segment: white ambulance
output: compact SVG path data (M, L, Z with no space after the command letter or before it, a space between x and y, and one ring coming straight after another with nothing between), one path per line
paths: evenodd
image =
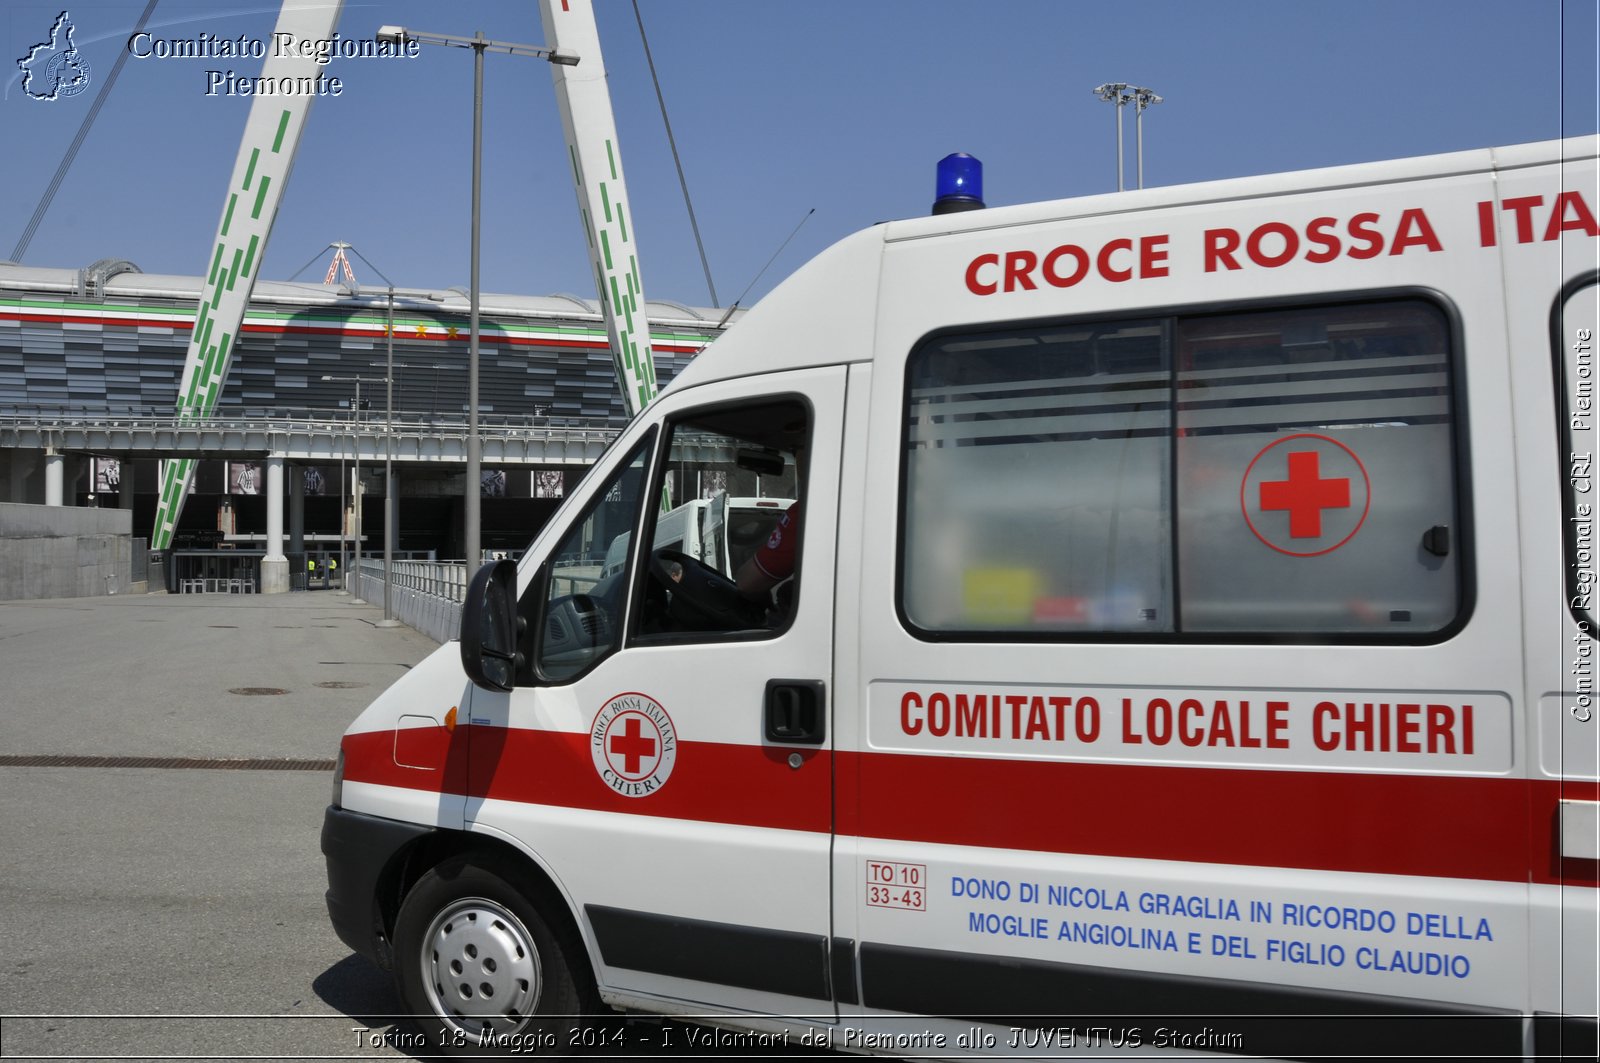
M477 575L461 633L384 694L349 727L323 836L333 923L345 943L394 972L405 1005L446 1050L565 1049L586 1037L567 1016L598 1008L692 1016L761 1040L917 1055L1206 1052L1254 1056L1593 1056L1597 994L1596 424L1598 140L1582 139L893 221L842 240L766 297L634 420L523 556ZM673 552L629 550L617 573L577 594L561 568L600 560L615 540L653 544L667 472L783 457L790 593L753 602L734 577Z

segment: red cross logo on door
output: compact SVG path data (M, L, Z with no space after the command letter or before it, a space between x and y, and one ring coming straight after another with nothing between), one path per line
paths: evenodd
M641 764L656 758L659 743L656 737L647 737L641 733L641 728L648 723L643 717L635 714L627 714L622 717L623 723L620 735L614 725L608 737L608 757L618 772L628 777L641 777ZM650 725L651 732L655 731L654 725Z
M593 764L601 781L618 795L631 798L649 797L667 783L675 764L678 740L673 722L663 706L653 698L639 692L627 692L613 697L598 711L590 729L590 742Z
M1348 543L1364 522L1370 507L1370 483L1364 465L1350 447L1325 435L1302 433L1276 440L1258 453L1247 468L1241 486L1240 505L1247 524L1258 539L1273 550L1294 557L1312 557L1330 553Z

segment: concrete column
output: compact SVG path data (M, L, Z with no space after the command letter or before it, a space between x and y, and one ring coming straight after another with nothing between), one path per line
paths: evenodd
M45 459L45 506L63 506L65 462L64 456L53 449L47 449Z
M26 503L30 501L29 480L37 468L42 451L13 449L0 452L0 462L4 462L7 469L7 493L4 501L12 503Z
M306 471L303 466L291 465L289 473L290 486L289 505L289 532L290 538L289 553L298 555L304 552L305 475Z
M281 593L290 591L288 560L283 551L284 507L284 458L280 455L269 455L266 464L267 523L266 555L262 562L262 593Z
M392 462L386 462L387 470L384 501L384 544L383 597L384 617L375 623L376 628L401 627L401 622L394 618L393 585L393 556L398 542L399 490L399 476L397 468Z
M130 510L134 508L135 477L134 472L134 459L130 454L119 459L119 508Z

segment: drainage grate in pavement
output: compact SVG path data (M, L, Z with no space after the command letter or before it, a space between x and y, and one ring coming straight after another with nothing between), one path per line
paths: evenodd
M261 687L242 687L238 688L230 688L229 693L246 696L266 696L287 695L289 691L281 688Z
M45 755L0 755L0 767L136 768L281 771L332 771L336 763L329 759L261 758L187 758L130 756Z
M353 689L365 687L367 683L352 681L321 681L314 684L317 687L327 689Z

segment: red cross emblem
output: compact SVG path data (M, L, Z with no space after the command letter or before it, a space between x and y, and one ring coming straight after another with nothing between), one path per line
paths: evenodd
M639 692L629 692L613 696L597 713L589 731L593 763L600 780L618 795L630 798L647 798L659 791L667 782L675 765L678 740L673 722L663 706L653 698Z
M644 718L635 714L626 714L621 734L616 733L615 725L609 734L609 753L614 764L620 756L622 763L619 769L622 774L629 776L641 776L641 764L645 758L653 759L657 756L658 742L656 738L642 736L641 727L645 725Z
M1290 451L1287 457L1288 477L1285 481L1262 482L1259 488L1260 508L1265 511L1283 510L1290 514L1289 533L1293 539L1320 538L1322 534L1322 511L1326 508L1348 508L1350 504L1350 482L1348 478L1322 479L1320 475L1320 456L1316 450Z
M1302 433L1276 440L1258 453L1247 468L1241 487L1240 505L1247 524L1259 540L1277 552L1297 557L1311 557L1332 552L1351 540L1364 522L1370 507L1370 482L1362 462L1348 446L1325 435Z

